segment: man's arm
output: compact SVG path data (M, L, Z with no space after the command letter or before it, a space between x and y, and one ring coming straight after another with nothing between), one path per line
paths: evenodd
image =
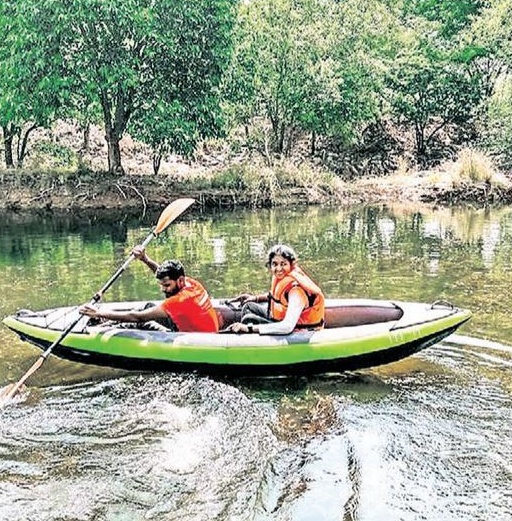
M148 266L154 274L159 266L159 264L149 257L146 253L145 249L140 245L133 247L132 253L134 257L142 262Z
M98 309L90 305L85 305L79 309L79 312L90 317L95 318L124 322L143 322L165 318L167 318L167 314L161 306L154 306L144 310L134 310L125 312L117 311L110 311Z

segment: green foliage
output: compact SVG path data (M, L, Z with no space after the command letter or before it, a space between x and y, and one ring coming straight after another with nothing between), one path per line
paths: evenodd
M370 36L376 33L375 22L386 23L386 19L376 1L361 11L359 3L351 1L340 3L317 0L262 0L240 4L239 23L236 30L234 55L225 85L228 112L235 124L247 124L257 121L260 129L266 129L265 121L269 122L268 131L262 133L259 146L261 150L270 148L279 153L289 153L299 132L310 132L327 136L335 135L347 139L353 137L359 124L372 118L375 111L374 80L374 65L369 55L372 46L379 42Z
M132 131L163 151L190 152L199 138L205 135L216 135L221 125L216 89L230 51L229 36L234 17L235 0L190 0L178 2L171 0L128 0L121 2L110 0L26 0L9 3L16 26L27 30L15 31L16 42L22 50L40 41L39 49L50 48L47 55L35 50L27 68L35 62L44 70L53 60L59 63L62 76L73 88L73 114L82 113L84 122L94 120L101 109L109 151L109 167L111 171L122 170L119 148L119 141L131 122L135 121ZM45 75L37 86L39 91L60 86ZM5 34L13 34L6 12L4 16ZM56 101L52 100L47 106L55 111ZM21 81L12 86L19 93ZM11 49L2 46L7 55Z
M486 118L482 122L481 126L482 132L482 141L486 148L494 154L499 157L503 164L508 164L512 156L512 83L510 79L505 77L501 79L495 91L486 105Z
M69 84L63 72L59 43L44 20L40 19L38 10L31 9L31 2L19 2L15 0L4 0L0 5L0 125L3 129L7 166L14 166L13 150L14 140L17 140L17 166L21 167L27 153L28 139L31 132L39 127L48 127L58 115L69 94ZM40 27L39 32L33 30L36 26Z
M69 147L49 141L39 141L33 146L26 163L27 168L36 168L44 171L58 168L69 169L78 167L78 160L76 152L69 149Z
M463 30L474 16L478 15L484 6L486 2L482 0L404 0L404 12L410 14L423 17L427 20L440 22L441 26L440 33L442 37L448 38L455 36Z
M512 4L511 0L492 0L482 12L480 17L475 20L472 27L472 35L474 40L483 48L496 59L499 60L509 66L512 65L512 42L511 38L512 30Z
M512 0L370 0L361 4L360 0L254 0L241 2L231 0L6 0L0 3L0 121L7 164L21 166L28 152L29 134L38 127L47 127L58 118L73 118L84 126L102 121L108 146L109 171L122 172L119 141L125 132L151 146L157 161L171 153L193 156L201 139L225 137L226 122L232 131L230 138L243 149L259 150L271 165L276 163L273 154L288 155L297 150L296 145L308 136L312 154L318 138L346 149L357 142L366 126L381 118L389 118L413 132L418 159L427 159L437 135L453 127L460 129L482 117L482 106L488 109L484 135L495 150L512 151L512 133L509 129L510 97L495 92L504 71L512 65Z
M193 154L197 144L202 138L222 136L223 122L219 104L218 87L231 52L231 31L235 17L235 0L218 0L214 2L204 0L183 2L163 2L158 11L153 10L153 82L144 81L141 92L141 109L130 127L132 134L151 145L157 154L162 155L175 152L189 156Z
M474 116L483 95L481 75L471 67L471 63L461 59L462 49L453 48L452 44L445 44L444 40L439 34L439 23L418 19L410 27L403 30L401 52L392 61L387 78L389 101L393 116L414 129L417 159L421 162L428 158L429 148L440 131L448 131L450 125L464 125Z
M480 128L482 132L482 142L493 154L499 157L500 161L508 166L509 161L512 156L512 127L511 123L512 109L512 86L508 72L512 64L512 0L494 0L489 2L479 17L475 19L472 25L470 35L473 45L479 49L482 55L487 56L486 67L489 71L489 79L488 98L484 106L485 112L480 122Z

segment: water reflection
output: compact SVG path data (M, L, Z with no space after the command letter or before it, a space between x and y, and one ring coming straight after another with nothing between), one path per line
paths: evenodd
M422 301L445 299L474 311L473 318L453 337L401 362L361 372L296 378L214 379L185 374L135 374L67 362L51 357L30 382L30 391L19 403L0 411L0 519L37 521L80 520L234 520L238 521L355 520L455 521L479 519L507 519L512 508L512 443L512 333L509 314L512 297L509 290L512 209L430 209L397 206L343 209L322 208L203 214L191 211L150 244L151 255L158 259L180 257L191 274L204 281L214 297L225 297L245 290L264 291L270 281L264 265L267 248L280 240L294 245L305 268L322 284L328 296L364 297ZM2 317L20 308L37 309L86 302L123 262L133 246L147 235L155 216L148 216L142 224L128 218L50 220L25 221L6 217L0 230L0 313ZM1 327L0 332L0 382L16 381L36 359L36 350ZM107 300L151 299L158 295L158 287L144 266L133 263L107 294Z

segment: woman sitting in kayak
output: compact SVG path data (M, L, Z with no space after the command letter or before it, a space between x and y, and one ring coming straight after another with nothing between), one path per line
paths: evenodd
M297 264L297 255L291 247L283 244L278 244L271 248L268 254L268 260L266 264L272 276L271 291L267 294L256 295L242 294L231 301L243 304L241 321L230 325L226 330L238 333L281 334L289 334L295 329L318 329L323 327L324 321L324 296L321 290Z

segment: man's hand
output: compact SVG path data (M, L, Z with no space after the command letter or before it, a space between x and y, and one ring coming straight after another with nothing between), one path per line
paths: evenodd
M98 310L94 307L88 304L79 308L79 312L80 314L88 316L92 318L97 318Z
M242 305L247 302L256 302L256 296L255 296L251 294L244 293L239 295L231 300L230 302L240 302Z
M137 259L143 261L141 262L145 262L147 261L147 257L146 252L143 246L141 245L136 245L132 250L131 254Z

